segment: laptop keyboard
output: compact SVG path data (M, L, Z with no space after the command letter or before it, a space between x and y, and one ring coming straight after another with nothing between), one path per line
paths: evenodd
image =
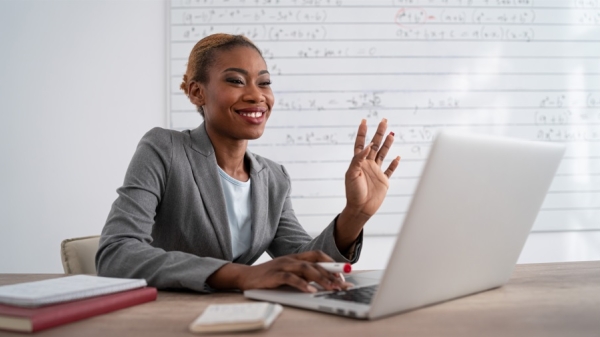
M370 286L350 289L343 291L339 291L332 293L317 295L317 297L347 301L352 302L356 302L366 304L370 304L373 296L377 289L377 285Z

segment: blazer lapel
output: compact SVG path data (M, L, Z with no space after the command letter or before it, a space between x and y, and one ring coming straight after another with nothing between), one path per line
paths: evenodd
M252 242L249 250L235 261L241 263L247 263L254 259L259 257L265 251L263 245L269 240L265 239L268 235L268 206L269 202L268 183L268 176L267 172L250 151L246 151L246 157L250 163L251 194L252 202L251 218L252 220Z
M186 148L186 152L191 166L194 178L201 195L205 208L217 237L222 254L222 258L231 261L233 257L231 242L231 237L227 215L226 204L218 172L216 159L213 146L207 134L203 123L196 129L190 131L191 141L190 148Z

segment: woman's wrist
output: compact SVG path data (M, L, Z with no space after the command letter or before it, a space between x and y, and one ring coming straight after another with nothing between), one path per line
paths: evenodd
M242 289L243 291L243 286L246 272L250 266L239 264L233 263L229 263L224 265L207 278L206 283L211 287L215 289Z
M335 241L339 251L342 252L347 252L347 251L357 239L366 223L371 217L354 208L346 206L342 211L338 217L336 223L334 234Z
M341 222L345 228L351 229L351 228L358 232L362 229L371 216L366 214L355 208L347 205L342 211L338 218L338 222Z

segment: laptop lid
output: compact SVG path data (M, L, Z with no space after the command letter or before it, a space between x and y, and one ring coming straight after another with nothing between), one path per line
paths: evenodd
M434 142L378 290L371 304L369 318L376 318L485 290L500 286L508 280L516 263L558 167L565 149L564 145L443 131L438 134Z

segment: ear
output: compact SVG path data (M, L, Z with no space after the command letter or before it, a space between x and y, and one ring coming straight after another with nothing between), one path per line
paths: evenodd
M200 83L195 81L191 81L193 82L190 82L189 94L189 98L192 103L197 106L201 106L205 105L206 100L205 99L206 96L205 91L205 86Z

